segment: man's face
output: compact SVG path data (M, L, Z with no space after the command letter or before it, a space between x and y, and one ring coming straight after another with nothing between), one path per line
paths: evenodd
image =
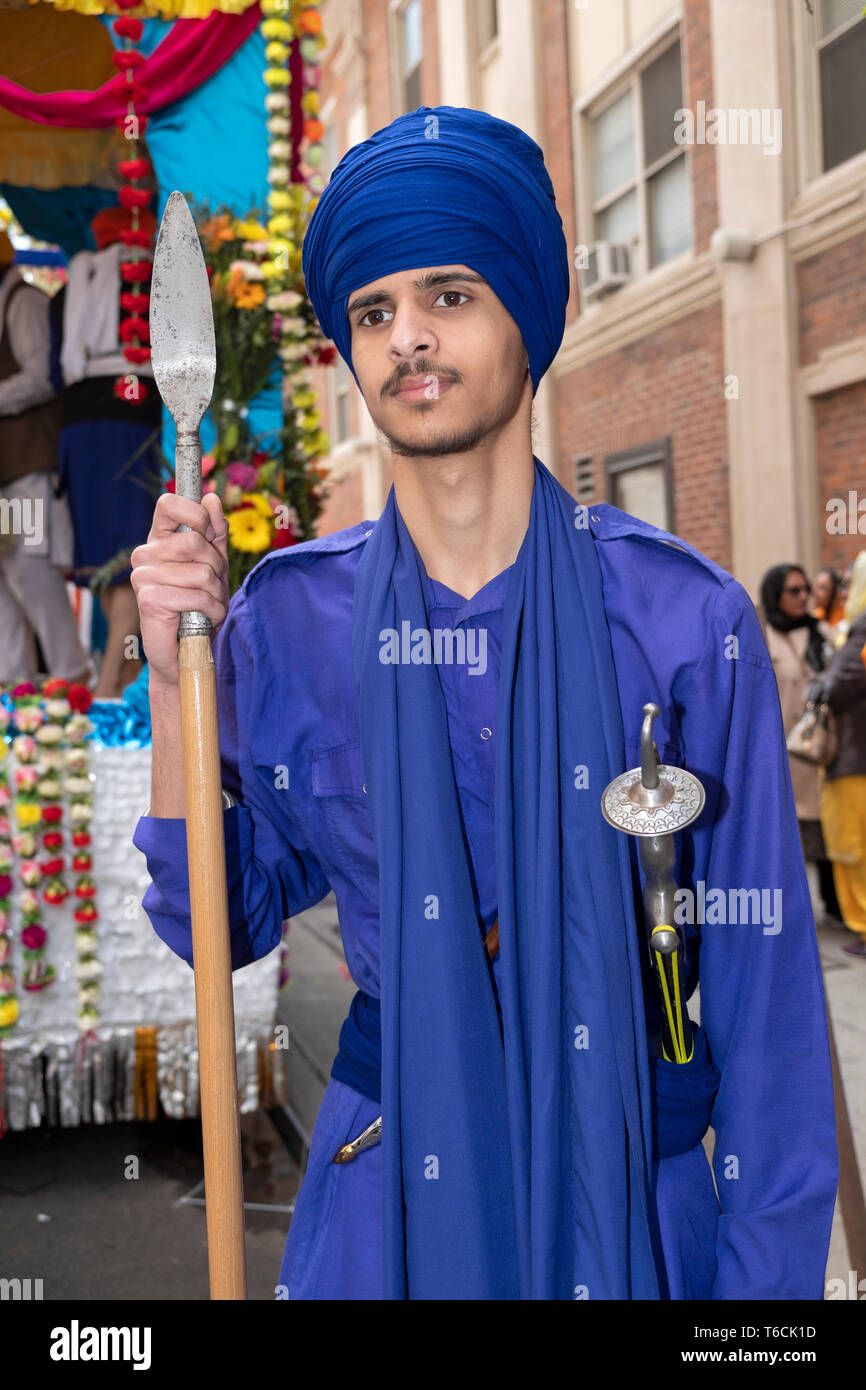
M369 413L396 455L440 457L469 451L513 418L524 395L533 398L527 353L518 326L485 280L465 265L447 265L398 272L357 288L348 299L353 364Z

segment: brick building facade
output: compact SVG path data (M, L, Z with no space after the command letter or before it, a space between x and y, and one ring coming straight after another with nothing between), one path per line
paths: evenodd
M536 397L536 452L581 501L604 499L675 531L739 577L755 598L762 571L782 559L843 568L866 542L866 22L854 0L686 0L511 0L325 0L321 9L328 40L321 87L331 169L348 147L415 106L444 104L482 108L522 126L543 147L573 261L573 283L563 344ZM389 461L351 375L342 363L317 377L331 438L330 495L318 528L323 534L380 514L390 483ZM625 283L585 272L599 243L627 250ZM840 533L828 526L828 505L854 494L853 526Z

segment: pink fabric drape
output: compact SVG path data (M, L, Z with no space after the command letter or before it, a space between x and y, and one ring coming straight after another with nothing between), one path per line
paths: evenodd
M260 6L257 1L240 15L215 12L205 19L178 19L136 75L149 92L145 100L136 102L136 112L143 115L176 102L203 83L224 65L262 20ZM51 93L34 93L0 76L0 105L25 119L45 124L82 129L108 126L127 113L126 76L120 74L95 91L70 91Z

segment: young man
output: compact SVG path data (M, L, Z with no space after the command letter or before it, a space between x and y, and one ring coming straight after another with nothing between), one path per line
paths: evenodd
M224 786L238 801L224 812L234 964L239 967L277 945L282 921L335 891L348 964L358 988L319 1117L279 1279L290 1299L820 1299L836 1185L835 1126L822 984L773 672L754 610L741 586L693 548L607 505L581 509L531 451L531 401L561 341L570 282L566 242L540 148L515 126L472 110L445 107L406 114L345 155L313 214L303 247L306 285L324 332L335 339L393 456L394 483L381 518L266 557L228 604L224 521L218 501L160 497L150 540L131 557L150 672L154 735L153 799L135 834L154 881L143 902L160 937L191 960L177 689L177 613L194 607L215 622ZM699 898L687 924L693 989L700 968L702 1028L691 1064L660 1061L633 842L604 823L599 800L609 780L637 763L643 704L660 705L655 734L662 762L690 767L707 788L706 810L682 838L677 880ZM343 1163L334 1156L382 1115L382 1139ZM734 893L765 908L751 919L726 910ZM717 1192L701 1140L712 1119Z

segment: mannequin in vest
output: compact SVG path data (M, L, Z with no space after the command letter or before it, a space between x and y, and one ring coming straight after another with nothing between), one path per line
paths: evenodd
M132 228L131 214L120 206L103 208L90 223L96 250L81 250L70 260L68 281L51 302L51 324L56 356L55 385L62 390L59 457L76 539L72 580L78 586L89 586L95 571L147 538L155 503L154 484L159 475L158 445L161 428L161 402L148 361L133 368L147 389L143 399L136 403L117 395L116 381L133 371L119 338L121 281L120 264L129 255L121 237ZM139 673L142 665L129 643L140 631L137 606L129 579L131 569L125 565L98 593L109 628L95 698L116 698ZM139 229L152 238L156 230L156 218L147 208L139 212Z
M49 297L36 287L28 284L12 264L15 249L5 232L0 232L0 632L0 683L32 680L38 675L35 634L39 640L48 676L88 682L92 671L79 637L64 578L72 562L72 526L67 502L54 494L59 482L58 465L59 404L49 377Z

